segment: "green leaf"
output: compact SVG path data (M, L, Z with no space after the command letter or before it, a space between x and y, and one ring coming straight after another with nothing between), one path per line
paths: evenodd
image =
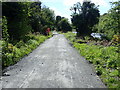
M119 74L118 70L115 70L113 71L108 75L113 76L118 76Z

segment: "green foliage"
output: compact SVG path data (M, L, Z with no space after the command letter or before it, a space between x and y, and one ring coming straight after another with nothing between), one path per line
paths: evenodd
M10 36L11 39L18 39L18 40L28 33L31 29L31 27L28 23L29 21L28 17L28 13L29 11L26 3L18 2L4 2L2 3L2 7L3 11L2 9L3 13L2 12L3 16L6 16L8 22L7 26L8 28L8 32Z
M28 34L30 32L34 33L35 32L40 32L41 34L45 34L44 26L46 26L50 28L54 27L55 22L55 18L54 11L53 11L46 7L41 8L41 2L3 2L2 5L3 17L4 15L7 19L8 23L6 25L8 28L8 32L10 36L10 40L12 41L13 40L12 44L15 40L18 40L19 42L19 40L24 38L26 34Z
M99 23L98 24L94 26L93 31L96 31L97 32L106 34L109 40L111 40L113 37L113 35L119 35L120 25L119 26L120 20L120 12L119 14L120 10L119 12L120 8L120 1L116 2L114 2L112 3L112 7L109 11L109 12L102 15L99 19Z
M113 35L113 37L111 41L112 43L112 45L119 46L120 46L120 35Z
M48 25L54 25L55 21L55 16L54 11L53 11L46 7L44 7L43 9L42 7L42 12L41 12L43 16L44 22L45 23Z
M2 44L2 62L3 68L14 64L18 61L24 56L28 54L37 47L37 46L48 38L52 35L46 36L41 35L46 33L45 32L46 28L53 28L55 23L55 18L54 11L53 11L46 7L41 8L41 4L43 4L39 1L40 2L2 2L2 16L3 14L2 21L2 27L3 33L2 37L3 39L4 40L0 41Z
M27 37L29 37L29 40L25 42L21 40L15 45L14 46L11 44L9 42L7 47L6 45L6 41L2 41L2 64L3 68L14 64L18 61L21 59L19 58L21 58L28 54L33 50L41 43L45 41L48 37L38 34L39 35L32 34L28 34Z
M49 8L45 6L42 8L41 7L41 2L35 2L31 4L30 7L31 12L30 13L31 16L29 17L31 26L32 26L32 30L33 28L32 32L40 32L41 34L45 34L45 32L44 27L49 28L47 27L51 28L53 26L54 28L55 18L54 11L50 10Z
M58 31L60 31L60 26L57 24L61 21L62 17L60 16L56 16L56 20L55 24Z
M71 31L72 31L72 28L70 24L66 18L61 19L58 23L59 29L64 32Z
M76 41L79 41L79 39L76 39L74 34L73 34L70 32L63 35L67 36L65 37L68 38L70 40L74 47L78 50L80 54L86 58L88 61L89 59L89 62L94 64L96 70L96 74L100 76L103 82L110 88L120 88L120 63L119 54L120 52L119 47L110 46L108 47L94 45L90 44L88 45L84 43L85 44L81 44Z
M16 47L19 48L24 45L24 43L21 39L18 43L17 41Z
M7 26L7 20L5 16L4 16L2 20L2 36L3 40L8 41L9 39L8 29Z
M60 16L56 16L56 23L57 25L60 20L61 22L62 17Z
M71 41L72 44L74 42L76 38L75 39L76 34L71 32L66 32L68 33L64 33L65 37Z
M68 31L72 31L72 29L71 25L68 20L67 18L59 16L56 16L56 20L55 24L58 31L67 32Z
M73 26L75 26L77 33L78 36L83 35L90 35L92 31L92 27L97 23L98 23L98 17L100 16L98 8L94 5L96 4L86 1L84 1L82 5L78 2L79 3L74 4L74 5L71 9L74 13L72 15L72 19L71 20L73 24Z

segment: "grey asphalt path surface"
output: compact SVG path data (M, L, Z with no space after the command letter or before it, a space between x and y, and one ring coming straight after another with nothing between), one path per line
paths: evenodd
M31 53L27 56L25 57L19 62L13 66L8 67L7 70L9 71L5 72L11 75L9 76L3 76L2 79L2 87L5 88L105 88L105 86L101 81L94 71L90 64L81 56L79 54L76 49L73 48L66 39L63 35L59 34L57 35L55 35L51 38L47 40Z

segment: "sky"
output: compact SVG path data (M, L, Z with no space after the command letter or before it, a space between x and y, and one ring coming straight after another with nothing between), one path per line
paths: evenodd
M70 7L74 6L72 5L78 2L82 3L84 1L82 0L39 0L43 3L42 4L48 7L53 10L54 10L56 16L59 15L63 17L65 17L69 19L69 22L71 17L70 15L72 14L72 11L70 11ZM105 13L107 13L107 12L111 7L110 3L108 2L119 1L117 0L92 0L90 1L96 4L94 5L99 5L99 10L101 15Z

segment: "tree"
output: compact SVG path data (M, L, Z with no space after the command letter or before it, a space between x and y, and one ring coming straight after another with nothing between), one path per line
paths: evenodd
M100 16L99 11L97 6L94 5L96 4L89 2L91 1L84 1L82 5L78 2L79 3L74 4L74 5L70 10L74 11L73 12L72 16L71 14L72 18L71 20L73 24L73 26L77 27L76 28L77 34L78 36L83 35L90 35L92 31L92 27L97 23L98 23L99 19L97 18Z
M50 10L49 8L45 6L42 8L41 7L41 2L35 2L31 4L31 13L29 14L31 14L30 18L30 22L33 29L33 32L39 32L43 34L45 34L45 29L48 27L52 28L53 26L54 28L55 20L55 16L54 11Z
M57 24L61 21L62 17L60 16L56 16L56 23L55 24L58 31L60 31L60 26Z
M47 24L50 28L50 26L55 24L55 15L54 11L48 8L49 7L44 7L43 9L42 7L41 17L43 18L42 23L43 24Z
M56 27L58 31L64 31L62 32L72 31L72 28L67 18L59 16L56 16Z
M100 16L99 21L99 23L95 25L96 26L92 29L97 32L107 34L105 35L109 38L107 39L112 39L113 35L116 35L114 34L119 35L120 31L119 32L120 28L120 24L119 26L120 20L120 1L116 2L112 2L111 5L112 3L112 8L107 12L109 13L106 13Z
M35 32L41 32L39 33L44 34L45 32L45 27L54 27L55 21L55 16L54 11L51 10L47 7L43 7L42 9L41 4L43 4L39 1L40 2L3 2L2 8L3 10L2 9L3 16L6 16L8 22L7 24L8 28L8 32L10 36L11 39L14 40L19 40L23 38L24 38L25 35L30 32L34 33Z
M39 2L34 2L30 4L30 17L29 15L30 24L32 27L32 32L40 32L41 26L41 21L40 23L41 19L40 21L41 11L41 4L43 3Z
M15 39L18 40L26 35L31 29L31 27L28 22L29 22L28 15L29 11L28 4L25 2L3 2L2 5L2 12L3 16L6 16L8 22L7 26L8 24L8 32L10 36L11 39Z
M72 28L68 21L68 19L64 18L62 20L61 18L61 22L60 20L58 24L59 26L61 31L65 32L70 31L72 31Z

